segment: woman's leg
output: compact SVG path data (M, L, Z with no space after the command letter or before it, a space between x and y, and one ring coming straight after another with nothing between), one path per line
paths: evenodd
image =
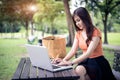
M80 76L80 80L90 80L89 76L87 75L85 67L81 65L80 65L76 67L75 72Z

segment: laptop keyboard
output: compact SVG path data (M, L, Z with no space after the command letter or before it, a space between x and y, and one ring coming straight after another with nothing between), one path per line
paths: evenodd
M53 69L61 68L59 66L52 65Z

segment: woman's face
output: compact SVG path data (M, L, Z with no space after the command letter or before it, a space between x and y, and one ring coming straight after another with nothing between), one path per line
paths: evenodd
M82 30L85 29L85 26L83 22L80 18L80 17L76 15L74 16L74 20L75 22L77 27Z

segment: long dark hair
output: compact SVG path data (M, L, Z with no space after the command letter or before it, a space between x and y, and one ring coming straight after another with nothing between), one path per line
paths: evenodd
M74 16L77 15L79 18L80 16L80 18L85 25L86 27L87 40L86 41L87 47L88 45L88 43L91 39L92 41L92 36L94 28L94 26L91 19L89 14L87 10L83 7L80 7L76 9L73 13L73 19L75 26L76 31L79 31L80 30L77 26L74 20Z

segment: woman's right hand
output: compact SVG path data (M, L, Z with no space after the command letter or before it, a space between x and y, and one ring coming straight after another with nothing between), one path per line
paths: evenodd
M52 60L52 64L57 64L61 62L63 60L60 58L56 58Z

